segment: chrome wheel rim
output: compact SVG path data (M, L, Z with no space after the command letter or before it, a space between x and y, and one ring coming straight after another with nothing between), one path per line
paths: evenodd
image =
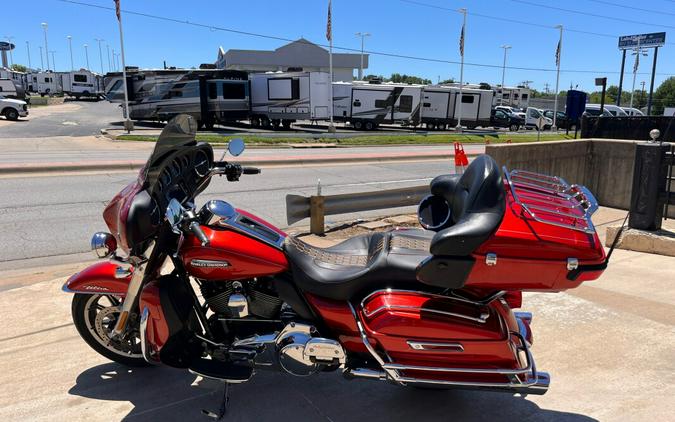
M111 295L92 295L87 301L84 308L84 319L88 330L97 342L110 351L122 356L143 359L138 328L138 327L131 327L128 333L123 339L117 340L111 340L110 335L117 321L121 302L121 298Z

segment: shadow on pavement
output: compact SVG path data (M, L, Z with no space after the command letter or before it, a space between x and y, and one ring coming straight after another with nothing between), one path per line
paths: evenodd
M400 387L382 382L361 380L346 381L338 374L325 374L304 378L281 374L259 371L249 383L231 386L229 407L224 421L275 421L290 415L294 421L355 421L367 419L371 421L433 421L456 420L468 421L491 420L543 420L591 422L596 419L578 414L542 409L526 398L502 393L449 390L428 390ZM187 371L168 368L128 368L112 362L88 369L79 375L69 394L99 400L129 402L135 407L126 415L109 415L108 419L180 421L189 420L211 420L201 415L201 409L216 410L219 406L224 385L214 381L198 379Z

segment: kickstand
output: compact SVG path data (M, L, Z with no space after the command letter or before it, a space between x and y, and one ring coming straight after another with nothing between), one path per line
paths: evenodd
M225 382L221 403L219 408L218 413L213 412L205 409L202 410L202 414L213 419L217 421L222 421L226 413L229 400L229 383Z

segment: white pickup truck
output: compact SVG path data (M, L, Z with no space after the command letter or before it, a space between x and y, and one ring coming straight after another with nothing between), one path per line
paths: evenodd
M28 111L27 102L20 100L7 98L0 94L0 115L4 116L8 120L18 120L19 117L27 117L29 113Z

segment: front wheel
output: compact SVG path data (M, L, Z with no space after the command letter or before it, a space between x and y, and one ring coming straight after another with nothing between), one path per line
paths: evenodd
M83 340L92 348L100 354L109 359L128 366L145 366L149 364L143 359L138 328L138 319L130 320L128 324L132 324L127 336L120 340L112 340L109 335L117 322L121 301L118 297L111 295L74 294L71 311L74 324Z

